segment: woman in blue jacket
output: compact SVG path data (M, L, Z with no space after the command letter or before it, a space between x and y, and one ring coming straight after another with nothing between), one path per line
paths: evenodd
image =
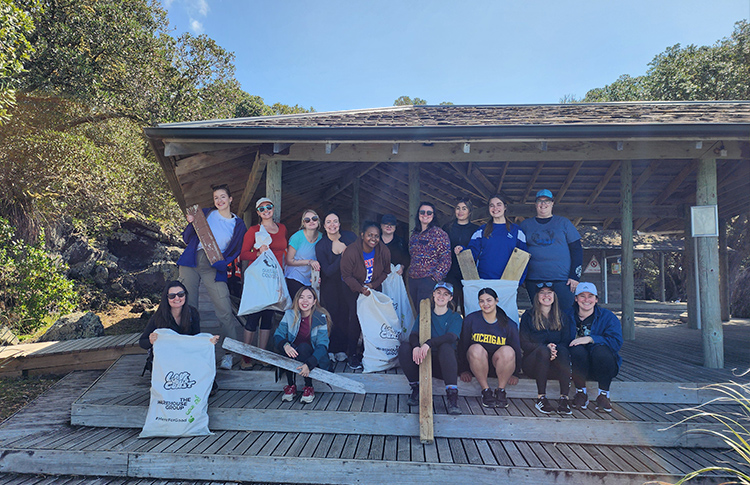
M506 216L508 201L503 195L498 194L491 197L489 201L489 212L492 220L481 226L472 236L468 246L471 251L477 266L480 279L500 279L515 247L523 250L527 250L525 235L518 225L509 221ZM519 281L519 285L524 282L526 271Z
M300 402L305 403L311 403L314 398L314 390L312 384L312 380L309 376L311 370L317 366L326 369L329 363L328 354L330 318L327 311L318 305L318 298L313 288L308 285L298 290L293 300L293 308L286 311L274 335L275 345L279 353L302 363L297 369L304 380L304 387ZM287 371L287 377L288 385L284 387L282 401L292 401L296 396L295 372Z
M568 397L570 387L571 369L569 346L571 339L571 318L560 311L557 295L552 288L553 283L544 283L534 297L531 308L524 313L520 322L520 341L523 354L522 366L524 374L536 380L538 396L535 406L542 413L549 414L555 411L546 396L546 387L548 378L558 379L560 387L560 397L556 411L561 414L572 414Z
M232 369L232 356L223 350L222 345L224 338L228 335L232 335L237 322L233 314L227 282L227 266L235 260L240 254L246 227L243 221L230 211L232 199L228 185L212 186L215 209L202 209L224 259L211 264L208 260L193 225L194 218L191 214L187 216L188 225L183 232L183 239L187 246L177 263L179 270L179 279L186 286L188 294L192 295L191 305L198 309L199 286L201 281L206 288L221 326L220 340L216 350L221 356L219 367L223 369Z
M587 282L578 284L575 293L575 302L568 314L572 319L570 350L572 365L572 376L576 391L572 406L585 410L588 405L588 396L585 381L590 378L598 381L599 393L595 401L596 411L612 412L609 396L611 382L618 373L622 360L619 354L623 341L621 323L612 312L598 306L598 295L596 285Z

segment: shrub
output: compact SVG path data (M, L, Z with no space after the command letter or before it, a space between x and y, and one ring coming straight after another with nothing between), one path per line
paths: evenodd
M15 229L6 219L0 218L0 322L19 334L28 334L44 324L44 319L48 316L70 312L76 307L78 296L74 290L73 283L64 276L65 268L62 262L51 257L44 249L43 233L35 244L29 244L15 237Z

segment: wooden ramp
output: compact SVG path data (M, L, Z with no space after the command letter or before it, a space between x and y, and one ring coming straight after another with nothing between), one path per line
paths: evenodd
M47 374L64 374L76 370L105 370L121 356L133 354L142 354L146 352L138 346L139 333L123 335L96 337L63 341L44 342L0 347L0 377L12 377Z
M477 390L469 386L461 389L462 417L446 415L444 396L434 392L435 444L420 444L417 409L406 406L407 386L401 374L347 375L362 381L368 391L364 396L316 387L316 399L311 405L280 401L282 384L275 382L272 371L220 371L217 378L221 389L209 402L213 435L204 437L137 439L146 412L149 379L140 377L144 356L125 356L98 378L86 372L72 373L31 405L0 426L0 472L227 481L264 481L290 483L404 483L422 479L438 484L470 479L482 483L503 479L512 483L637 484L656 479L671 481L696 468L732 458L728 451L701 437L682 434L682 428L659 432L680 419L678 415L665 413L706 397L688 390L679 395L680 405L656 395L651 401L639 397L636 386L623 384L612 414L584 410L564 417L542 415L533 407L533 387L528 379L509 391L511 406L507 409L489 409L481 407ZM675 390L665 383L667 397ZM703 482L716 483L718 476Z

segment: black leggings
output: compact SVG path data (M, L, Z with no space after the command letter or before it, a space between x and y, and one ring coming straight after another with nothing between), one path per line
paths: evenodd
M340 328L343 330L344 336L343 340L345 344L345 351L348 357L353 357L361 355L360 349L358 347L359 338L361 333L361 327L357 312L357 303L360 293L354 292L345 284L342 291L347 310L346 318Z
M599 390L609 391L612 380L617 375L619 370L615 353L606 345L598 344L587 344L570 347L570 354L572 365L572 376L574 385L579 389L585 387L587 379L592 379L598 381Z
M555 379L559 380L561 395L568 395L570 387L571 369L569 348L557 345L557 356L554 360L550 360L551 350L545 345L536 349L530 353L524 355L522 365L524 374L536 379L537 389L539 395L546 394L546 385L548 379Z
M433 377L443 379L446 385L457 385L457 365L456 352L452 345L448 343L444 343L436 349L431 349L432 353L432 367ZM398 356L401 367L405 375L410 383L419 381L419 367L413 360L413 351L411 346L407 343L403 343L399 348Z
M304 364L313 354L313 347L308 343L304 342L297 346L290 343L297 351L299 355L294 359ZM287 380L289 385L296 385L296 376L298 372L287 371ZM312 379L309 377L304 377L304 385L310 387L312 386ZM279 351L283 356L287 356L283 348Z

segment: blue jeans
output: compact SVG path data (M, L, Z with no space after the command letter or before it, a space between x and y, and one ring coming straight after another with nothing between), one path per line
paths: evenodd
M566 311L572 308L574 301L574 296L567 284L567 280L563 281L552 281L553 285L552 288L555 292L557 296L559 307L562 312ZM533 304L535 296L540 288L536 285L545 281L533 280L527 280L525 282L525 286L528 292L530 300Z

